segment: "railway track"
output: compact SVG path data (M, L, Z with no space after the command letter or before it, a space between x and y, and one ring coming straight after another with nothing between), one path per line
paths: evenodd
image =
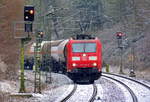
M62 102L66 102L75 92L77 88L77 86L78 85L74 84L74 88L73 89L65 98L60 101Z
M85 89L86 86L82 85L80 85L74 84L74 88L73 89L66 97L61 100L61 102L68 102L66 101L71 102L69 101L72 97L74 99L73 102L78 102L78 98L79 98L77 95L77 94L81 94L83 92L78 93L77 90L79 91L78 88L80 88L81 88L80 90L82 89L83 90ZM92 84L93 88L93 91L91 92L93 92L91 96L87 102L94 102L95 98L97 94L97 86L94 84ZM80 95L81 100L82 99L82 95ZM84 89L83 89L81 87L81 86L84 87ZM85 90L87 91L88 94L88 90ZM89 95L85 96L88 97L88 96ZM90 84L90 86L91 86L91 85ZM87 88L88 89L88 86ZM75 94L76 93L76 96ZM85 95L86 95L86 94L85 93Z
M95 98L97 94L97 87L94 83L93 85L93 93L91 99L90 98L89 102L94 102Z
M127 85L120 81L111 77L104 75L101 76L108 78L109 79L111 79L119 83L125 87L129 92L132 97L133 102L138 102L137 96L136 96L132 90L133 89L130 89Z
M109 73L107 73L103 72L103 75L110 75L119 77L132 81L141 85L150 90L150 86L147 85L141 82L131 78L120 75Z
M150 91L150 87L147 85L141 82L131 78L120 75L113 74L109 73L104 73L101 75L105 78L107 78L117 82L124 86L128 91L130 94L132 98L133 102L137 102L140 101L138 102L142 101L140 100L144 98L140 97L141 96L144 94L146 95L143 97L147 96L145 97L150 98L149 95ZM140 94L142 95L139 95Z

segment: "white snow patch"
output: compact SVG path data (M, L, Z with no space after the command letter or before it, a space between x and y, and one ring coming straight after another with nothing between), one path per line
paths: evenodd
M41 98L45 95L40 94L36 93L38 94L33 93L32 95L34 96L32 97Z
M0 71L4 73L7 69L7 65L2 61L1 60L0 58Z
M131 88L137 97L140 102L149 102L150 98L150 93L149 89L148 89L141 85L130 80L115 76L109 75L107 76L110 76L116 79L121 81L125 84L130 88Z
M115 83L122 91L124 94L126 102L132 102L132 97L128 90L122 85L119 83L111 79L105 77L105 79L110 80L111 80L111 82Z
M56 100L55 102L59 102L63 99L69 94L70 94L74 87L74 85L69 85L69 86L65 93Z
M77 85L77 89L71 98L68 98L70 99L66 102L88 102L91 97L92 97L93 91L93 85Z
M10 83L3 81L5 82L0 82L0 91L5 93L10 92L12 92L14 90L11 86L11 84L8 84Z

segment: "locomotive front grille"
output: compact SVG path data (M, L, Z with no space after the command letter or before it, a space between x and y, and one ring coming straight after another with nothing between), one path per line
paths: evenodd
M98 71L98 69L96 68L76 68L72 70L71 73L97 73Z

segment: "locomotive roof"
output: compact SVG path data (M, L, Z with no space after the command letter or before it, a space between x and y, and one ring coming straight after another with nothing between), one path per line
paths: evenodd
M94 39L96 38L91 35L85 34L78 34L73 37L71 38L73 39L82 40L86 39L84 40L89 39Z
M97 38L93 39L86 39L82 40L74 39L70 39L71 42L96 42L100 40Z

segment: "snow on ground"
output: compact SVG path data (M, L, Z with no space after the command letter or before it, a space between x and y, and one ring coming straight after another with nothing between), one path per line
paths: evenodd
M132 102L132 95L131 97L130 93L124 86L117 82L111 79L107 78L104 79L109 80L118 86L118 89L119 87L122 91L124 95L124 97L125 99L124 98L125 102Z
M126 102L126 98L125 94L122 90L122 88L119 88L121 87L111 81L105 79L101 77L101 78L95 81L96 85L100 85L102 87L103 91L102 90L103 95L101 96L100 94L100 100L103 102Z
M70 84L69 86L67 85L68 88L66 89L64 93L57 97L56 96L55 102L59 102L63 99L69 94L70 94L74 87L73 83L72 85ZM63 87L63 89L64 89L64 88ZM60 89L60 91L61 91L61 90ZM60 93L60 92L59 91L59 93Z
M52 73L52 82L51 84L45 83L45 78L46 80L45 74L46 73L42 72L42 78L41 76L42 82L42 94L33 94L33 97L29 98L15 97L10 97L9 94L13 93L17 93L19 89L19 84L20 86L19 80L13 81L9 81L3 80L5 81L0 81L0 102L10 102L8 101L13 102L43 102L42 100L48 98L46 99L52 98L51 102L53 102L53 100L57 99L57 97L61 96L67 88L68 87L67 85L73 82L70 79L64 75L60 74ZM33 93L34 89L34 73L31 71L25 71L25 78L26 76L25 85L26 91L30 93ZM49 100L48 102L50 102Z
M71 98L68 98L70 99L66 102L88 102L92 96L93 92L93 85L77 85L77 89Z
M52 89L45 91L41 94L33 94L33 97L30 99L28 99L32 102L38 102L36 101L41 102L55 102L55 100L62 96L68 88L68 85L64 85L57 88L53 89Z
M0 92L9 93L9 92L13 92L15 89L15 83L12 81L8 81L4 80L6 81L1 81L0 84Z
M42 94L34 94L33 92L33 97L29 98L23 98L21 97L17 98L11 97L10 99L9 94L11 93L18 92L19 88L19 80L15 81L9 81L3 80L5 81L0 81L0 92L5 94L0 94L0 98L4 98L2 99L0 99L0 102L60 102L58 101L67 95L71 90L73 82L66 76L62 74L54 73L52 73L52 82L51 84L45 83L45 79L44 72L42 72L42 83L44 87L42 87ZM104 79L102 76L101 78L95 81L96 85L97 85L98 91L95 101L96 102L129 102L131 101L129 97L130 97L130 95L125 88L112 81ZM34 89L34 73L31 71L25 71L26 81L25 80L26 89L27 91L32 93ZM91 95L92 87L91 88L87 86L81 85L81 86L78 92L76 93L76 97L79 98L77 97L83 96L80 100L80 98L78 99L81 101L85 101L84 99L88 100L86 99ZM138 93L142 93L143 96L142 97L147 97L149 96L144 96L145 95L143 91L145 90L138 92L137 93L137 95L142 95ZM69 100L72 102L75 100L75 98L73 98ZM111 72L112 72L116 73L114 68L113 67L113 72L111 68ZM146 100L142 101L145 102L149 102ZM133 85L131 84L132 87L134 87L134 83ZM142 90L142 87L139 86L140 88ZM126 82L129 84L130 84L130 82ZM139 88L136 88L137 91ZM79 94L77 94L77 93L81 93ZM86 96L85 97L86 94L88 95ZM90 91L87 93L86 92ZM149 83L148 81L147 83ZM85 98L83 98L84 96Z
M48 85L49 88L42 93L42 95L35 94L34 96L35 98L35 102L38 100L40 102L60 102L57 100L63 99L59 97L63 97L61 96L66 94L64 93L68 94L66 93L67 89L69 92L71 89L70 84L72 84L72 81L67 77L65 75L52 73L52 77L53 79L52 84ZM39 96L41 97L38 97Z
M150 73L149 75L150 71L149 70L145 71L137 71L135 68L136 79L140 80L144 80L144 82L149 83L150 83ZM118 66L110 66L109 70L111 74L112 73L119 74L119 71L120 67ZM129 77L130 71L130 69L124 68L123 67L123 71L127 77L128 75ZM102 69L103 72L106 72L106 68L104 66Z
M95 98L95 101L93 102L102 102L103 96L104 98L103 93L103 89L101 85L100 84L96 84L97 88L97 94Z
M112 77L118 80L120 80L130 88L132 89L130 90L134 90L133 91L137 97L139 101L140 102L149 102L150 100L150 90L139 84L127 79L122 78L115 76Z

